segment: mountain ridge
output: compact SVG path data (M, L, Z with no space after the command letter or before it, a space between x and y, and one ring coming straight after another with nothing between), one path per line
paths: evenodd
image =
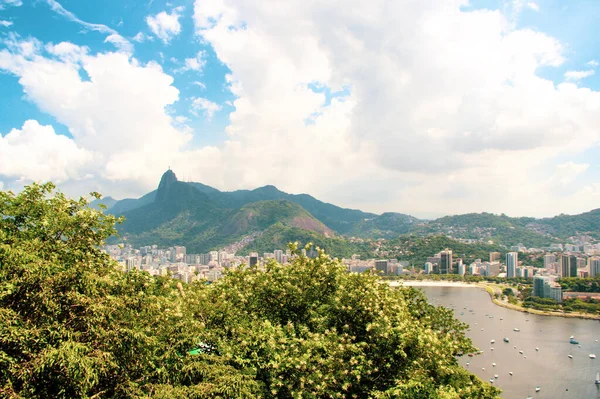
M205 250L229 244L242 235L260 231L271 231L270 237L283 237L273 231L275 225L286 229L285 237L290 237L292 231L305 236L331 238L355 237L365 239L392 238L407 234L425 235L442 234L459 239L471 239L508 245L543 246L574 235L587 234L600 239L600 208L577 215L560 215L550 218L512 217L484 212L446 216L431 220L422 220L407 214L388 212L379 215L355 209L342 208L319 200L308 194L287 194L271 184L251 190L222 191L202 183L178 181L174 172L170 169L162 175L158 188L137 199L114 200L111 196L91 202L90 206L97 208L101 202L107 206L107 212L125 216L126 220L120 230L124 237L136 243L155 241L184 245L200 250ZM300 234L301 230L311 231L311 234ZM262 240L261 246L269 245Z

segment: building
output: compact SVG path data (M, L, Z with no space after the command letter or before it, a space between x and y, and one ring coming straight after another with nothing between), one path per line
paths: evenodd
M458 265L458 274L462 276L464 276L466 272L466 266L461 261Z
M554 264L556 261L556 256L553 254L548 254L544 255L544 268L546 269L550 269L554 268Z
M561 255L561 277L565 278L566 277L578 277L577 269L578 265L578 260L577 256L573 255Z
M453 272L452 265L453 262L452 257L452 251L450 250L445 250L447 251L442 251L440 254L440 274L450 274Z
M507 279L508 278L515 278L517 270L516 270L518 262L518 253L516 252L510 252L506 254Z
M258 264L258 255L250 255L249 258L249 265L250 267L255 266Z
M387 260L376 260L375 263L375 267L376 271L384 274L388 274L389 261Z
M592 277L600 277L600 258L592 258L590 259L589 276Z
M549 298L553 299L558 302L562 302L562 289L560 285L549 276L534 276L534 283L533 296L537 296L543 298Z
M284 252L281 250L275 250L274 253L275 259L278 263L282 264L284 263L283 260Z
M429 274L433 272L433 264L430 262L426 262L424 266L424 270L426 274Z
M501 253L499 252L490 252L489 257L489 259L490 263L498 261L499 262L501 258Z

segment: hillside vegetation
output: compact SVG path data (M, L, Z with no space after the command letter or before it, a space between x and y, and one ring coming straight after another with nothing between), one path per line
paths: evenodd
M52 184L33 185L17 195L0 191L0 397L36 399L55 398L151 398L156 399L337 397L423 399L496 398L500 392L459 365L458 357L478 351L464 334L468 326L453 318L453 311L430 305L421 292L407 288L394 289L379 282L375 275L346 273L343 265L320 252L314 260L300 255L296 247L290 248L295 255L290 267L271 262L265 269L243 268L231 270L216 284L200 282L191 285L137 271L123 273L99 248L114 231L115 218L88 207L86 199L72 200L54 192Z

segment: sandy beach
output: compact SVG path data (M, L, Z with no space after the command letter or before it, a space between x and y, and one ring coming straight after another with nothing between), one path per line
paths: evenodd
M440 287L461 287L482 288L475 284L471 284L463 282L445 281L438 281L416 280L402 280L398 281L393 281L389 283L390 286L395 287L402 285L404 286L425 287L423 286Z

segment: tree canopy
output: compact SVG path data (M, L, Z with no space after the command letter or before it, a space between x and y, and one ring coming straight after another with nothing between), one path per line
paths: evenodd
M88 207L87 199L72 200L55 191L51 183L26 187L21 193L0 192L0 398L414 398L496 398L499 391L462 368L457 361L459 356L477 351L465 336L466 325L454 319L450 311L430 305L422 293L409 288L393 289L370 274L348 274L341 263L320 251L317 259L308 259L292 247L295 255L292 265L284 266L272 262L262 269L242 267L230 271L217 283L196 282L188 285L167 277L159 277L136 271L125 273L100 248L120 220Z

